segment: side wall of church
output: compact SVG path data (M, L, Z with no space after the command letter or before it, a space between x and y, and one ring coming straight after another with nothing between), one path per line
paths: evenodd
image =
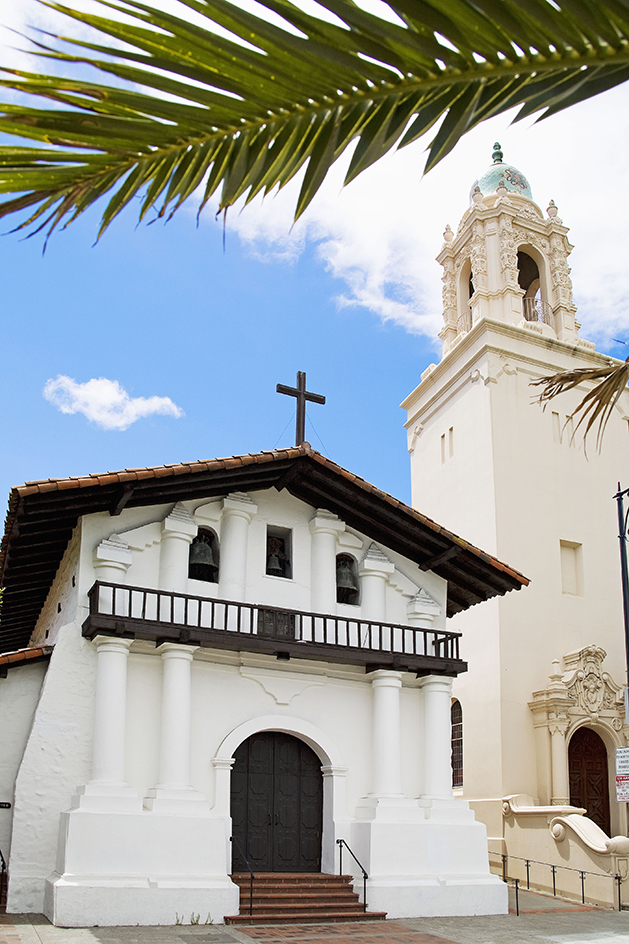
M90 778L94 708L93 699L95 684L96 654L91 644L81 636L80 623L74 622L65 625L58 631L54 648L15 783L15 802L11 848L8 906L11 912L43 913L44 881L54 871L59 833L59 813L69 807L71 798L78 784L84 783Z
M0 678L0 773L0 800L14 804L15 781L29 735L47 667L46 662L15 667L8 671L6 678ZM7 862L9 857L13 814L13 807L9 810L0 810L0 848Z

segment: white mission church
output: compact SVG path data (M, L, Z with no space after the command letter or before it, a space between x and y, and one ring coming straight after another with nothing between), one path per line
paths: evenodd
M402 916L505 913L508 891L497 875L496 854L596 865L610 874L627 873L628 840L626 810L613 800L613 747L624 743L622 627L613 504L609 499L629 460L629 403L618 403L600 456L585 458L564 429L569 398L556 413L531 406L528 381L560 368L608 362L578 336L566 257L571 247L553 204L546 219L534 202L527 181L495 151L493 168L479 181L456 235L448 227L439 260L444 264L444 352L406 401L415 511L307 446L210 461L27 484L11 491L1 558L4 596L0 634L0 801L0 849L8 863L8 912L43 912L57 926L173 924L178 920L236 921L374 915ZM583 772L598 749L597 788Z

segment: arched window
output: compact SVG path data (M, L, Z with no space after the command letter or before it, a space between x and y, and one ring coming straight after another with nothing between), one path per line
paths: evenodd
M452 788L458 788L463 786L463 739L462 710L460 702L456 699L452 702L451 709L451 754L452 776Z
M200 528L190 547L189 556L189 566L188 577L194 579L214 583L218 583L219 563L218 540L210 529Z
M346 604L357 605L359 601L359 583L357 573L356 561L351 555L345 554L339 554L336 559L336 574L337 602Z

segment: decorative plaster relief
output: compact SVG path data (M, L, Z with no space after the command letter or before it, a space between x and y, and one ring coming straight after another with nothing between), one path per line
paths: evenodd
M258 683L266 693L273 697L277 704L288 705L297 696L310 687L321 687L324 683L324 679L293 673L285 673L279 674L271 670L257 669L241 666L240 671L241 675Z
M601 709L613 709L623 704L623 689L614 682L609 674L602 671L602 663L606 656L605 650L594 646L589 646L579 652L575 670L570 679L565 680L568 695L577 707L586 712L593 718L597 718ZM564 665L572 664L571 655L564 657Z

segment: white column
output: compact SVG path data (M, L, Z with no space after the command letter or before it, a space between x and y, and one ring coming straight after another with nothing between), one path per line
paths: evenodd
M96 636L93 641L96 646L97 652L92 778L88 784L79 788L72 803L73 807L98 809L133 810L141 809L141 803L136 791L125 782L126 712L127 665L129 650L133 640L102 636Z
M164 642L159 648L163 667L159 775L159 781L156 787L149 791L145 804L147 809L163 812L178 812L192 804L195 811L200 808L199 804L204 803L205 798L193 788L190 781L191 737L191 665L196 647Z
M549 727L551 738L551 755L552 789L551 805L569 805L568 765L567 748L565 736L567 728L567 722L550 722Z
M336 613L336 552L338 535L345 530L345 524L334 515L322 509L318 509L315 517L310 521L311 543L311 608L315 611L331 614Z
M359 574L361 582L361 614L366 620L375 621L386 621L386 582L389 576L394 570L394 566L376 544L372 544L369 548L360 568Z
M178 503L162 523L162 532L160 550L159 581L159 588L164 590L182 593L187 592L187 588L189 560L189 547L197 533L198 529L194 521L182 504Z
M424 703L424 796L430 799L452 798L451 739L451 720L452 678L440 676L429 676L422 680L421 687Z
M227 496L223 501L223 513L221 521L221 536L219 586L220 595L223 599L241 601L245 600L246 584L246 573L249 524L257 512L257 507L246 495L237 493Z
M132 553L128 545L116 534L112 534L108 539L104 539L95 549L93 555L93 565L97 580L107 582L121 584L125 584L127 571L132 562Z
M373 708L372 721L372 795L376 797L402 797L401 780L400 698L402 676L400 672L385 670L378 670L372 673Z

